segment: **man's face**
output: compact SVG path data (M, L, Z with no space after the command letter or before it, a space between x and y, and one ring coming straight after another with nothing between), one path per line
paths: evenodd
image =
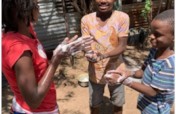
M98 11L104 13L104 12L108 12L112 11L114 2L116 1L114 0L95 0L96 6Z
M171 46L174 40L174 37L171 26L167 21L155 20L153 20L151 24L151 33L149 37L151 38L151 43L154 48L166 48L170 46L170 44Z

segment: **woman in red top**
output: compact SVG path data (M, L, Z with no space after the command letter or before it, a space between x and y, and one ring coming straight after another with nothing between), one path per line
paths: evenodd
M63 57L65 57L66 52L62 52L62 50L59 45L54 51L54 55L51 59L51 61L49 64L45 52L34 31L32 27L32 22L36 22L38 20L39 12L39 8L37 0L3 0L2 9L2 22L3 26L2 45L2 69L14 94L12 105L12 113L29 114L58 114L59 112L58 106L56 102L56 92L55 87L53 81L54 74L58 65ZM71 45L69 49L75 50L81 46L81 42L74 45ZM69 43L76 39L77 35L71 40L65 39L65 43ZM91 40L86 40L89 41ZM69 54L71 53L66 53Z

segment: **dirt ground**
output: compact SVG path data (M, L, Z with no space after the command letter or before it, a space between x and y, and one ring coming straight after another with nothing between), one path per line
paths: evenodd
M62 62L62 65L59 66L56 72L54 81L56 85L57 90L57 102L59 105L60 113L63 114L90 114L89 108L88 93L88 87L82 87L78 85L78 83L77 79L80 74L87 73L87 64L88 64L86 60L81 53L80 55L75 57L73 62L73 59L68 59ZM138 92L135 91L128 87L125 87L125 104L123 108L123 114L140 114L136 107ZM137 65L141 65L143 61L143 59L147 56L148 52L148 49L142 50L137 50L132 47L129 46L124 54L126 56L133 58L137 64ZM2 89L2 114L8 114L11 103L12 98L12 94L8 86L7 86ZM109 101L109 94L106 86L105 90L103 107L102 105L101 110L101 114L112 114L111 109L112 109L112 105ZM172 114L174 114L174 109L172 109Z

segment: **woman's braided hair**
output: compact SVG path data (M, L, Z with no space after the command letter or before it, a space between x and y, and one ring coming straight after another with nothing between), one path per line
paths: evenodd
M20 20L21 21L27 22L26 25L28 26L30 25L30 21L33 21L33 17L32 12L34 7L34 3L33 0L3 0L2 3L2 27L4 30L4 32L13 31L17 32L18 30L17 22Z

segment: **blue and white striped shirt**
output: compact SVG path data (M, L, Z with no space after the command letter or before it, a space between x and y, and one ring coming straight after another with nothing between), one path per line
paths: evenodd
M147 86L151 86L151 87L156 89L160 91L158 93L156 96L152 97L147 96L143 94L140 94L138 100L138 109L140 109L142 114L170 114L170 109L172 106L174 99L174 77L175 61L175 57L176 56L172 55L165 59L159 60L154 59L156 51L158 50L154 49L151 49L150 53L147 59L144 63L146 65L146 69L144 71L143 80L142 78L142 83Z

